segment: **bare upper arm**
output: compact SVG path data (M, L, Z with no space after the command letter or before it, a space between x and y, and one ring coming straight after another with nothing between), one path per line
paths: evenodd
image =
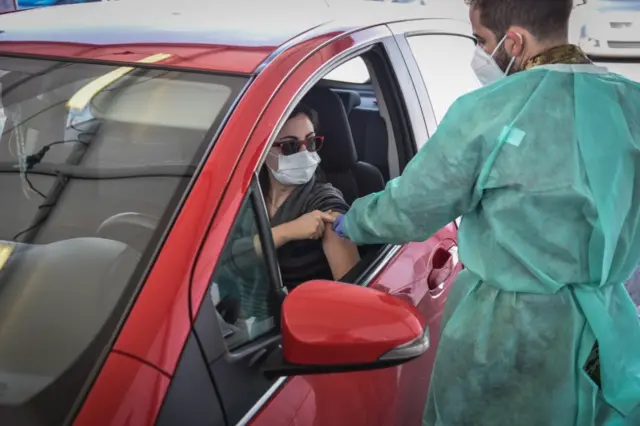
M342 278L348 272L359 262L360 258L357 246L349 240L340 237L331 229L330 225L328 225L323 238L323 249L335 280Z

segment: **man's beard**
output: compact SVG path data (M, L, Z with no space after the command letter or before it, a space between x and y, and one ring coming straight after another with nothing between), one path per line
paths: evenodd
M498 50L494 53L494 59L496 63L505 74L509 75L516 72L515 67L516 66L512 66L510 70L509 69L507 74L507 68L512 58L508 56L504 47L505 46L500 46Z

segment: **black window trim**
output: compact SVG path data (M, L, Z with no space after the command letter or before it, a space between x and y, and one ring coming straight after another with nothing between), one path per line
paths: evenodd
M397 44L393 43L393 37L389 37L377 46L366 59L373 68L373 74L384 100L392 129L397 150L400 174L417 152L417 146L414 134L414 127L421 124L412 122L408 109L407 103L402 86L397 78L397 71L393 65L394 57L397 61L402 60L402 56L398 54Z
M265 200L264 195L260 186L258 172L254 173L250 188L251 192L251 203L256 215L256 223L258 230L258 234L264 259L268 270L271 292L276 298L275 302L279 313L283 301L287 294L287 290L282 283L281 273L277 257L277 253L273 239L271 224ZM276 325L279 330L280 327L280 317L276 315Z
M236 348L231 349L225 344L222 356L230 363L235 363L253 356L256 362L273 349L274 345L278 345L281 340L281 306L287 291L282 282L275 246L273 239L265 201L259 183L258 174L254 173L248 192L243 198L242 206L250 206L256 223L258 236L262 250L264 263L267 270L267 276L269 288L269 294L272 298L272 314L274 321L274 327L263 335L242 344ZM231 242L229 233L225 242L225 246ZM211 282L217 267L217 263L211 274ZM200 305L197 316L203 310ZM207 303L206 297L202 303ZM230 230L235 226L235 221ZM206 336L202 338L209 340Z
M274 325L273 329L254 340L249 341L234 349L225 348L224 357L231 363L238 362L252 356L256 362L273 349L281 340L281 307L288 290L283 285L270 223L264 198L259 182L258 174L254 173L247 195L255 218L259 239L268 276L270 290L269 295L273 298L271 306L273 307L272 315L274 320ZM214 267L212 275L216 272ZM227 239L226 244L231 240Z

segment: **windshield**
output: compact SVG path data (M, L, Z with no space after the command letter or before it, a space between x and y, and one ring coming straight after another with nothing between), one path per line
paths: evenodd
M153 69L0 57L0 204L0 420L1 425L61 425L113 333L137 285L209 145L214 135L248 78L242 77ZM170 57L159 53L140 62L154 63Z

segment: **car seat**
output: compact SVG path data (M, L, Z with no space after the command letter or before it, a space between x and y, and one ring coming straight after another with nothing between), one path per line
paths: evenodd
M384 189L385 184L381 172L375 167L358 159L345 107L338 94L327 88L316 87L311 90L302 101L318 113L319 126L318 134L324 136L324 145L319 154L322 160L321 169L325 174L328 181L342 192L346 202L350 204L358 198Z
M377 107L372 108L375 104L375 100L371 103L372 99L367 99L366 105L362 105L362 98L358 92L349 90L338 89L334 89L342 101L347 114L358 159L374 166L381 172L385 181L390 179L388 156L388 150L389 146L387 128L385 121L382 117Z
M388 153L389 143L386 123L378 111L374 110L354 109L350 115L349 118L354 140L356 143L356 148L359 158L373 165L380 170L384 179L389 180L390 178L388 159Z
M361 97L359 93L355 91L338 89L332 89L340 98L343 103L347 116L350 117L351 112L357 107L361 104Z

